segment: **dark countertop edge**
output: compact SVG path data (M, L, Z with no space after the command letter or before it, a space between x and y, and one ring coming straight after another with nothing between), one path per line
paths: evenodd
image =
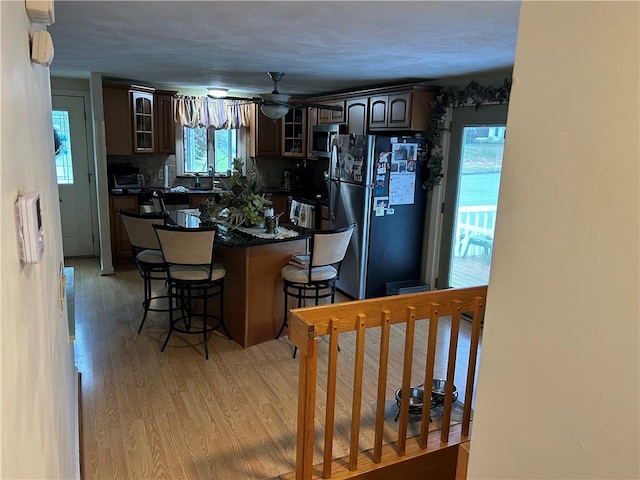
M282 187L264 187L259 189L259 192L265 194L283 194L292 197L293 200L304 203L313 205L318 204L324 205L328 205L328 199L323 198L318 199L314 197L306 197L303 195L297 194L293 192L289 189L288 191Z
M154 190L161 191L167 195L203 195L210 196L219 195L225 191L194 190L190 190L186 192L172 192L167 190L159 189L153 189L144 191L132 193L128 192L118 193L109 192L110 197L132 196L143 197L150 197Z
M311 237L314 230L290 224L282 224L281 226L290 230L296 231L299 235L295 237L290 237L279 239L267 239L256 237L252 237L241 232L230 231L225 227L219 228L216 241L227 247L234 248L245 248L253 246L272 244L298 240L305 240ZM228 236L232 236L235 240L229 240Z
M224 234L219 234L216 239L216 244L218 244L230 248L249 248L255 246L268 245L298 240L305 240L311 237L311 234L301 234L296 237L291 237L280 239L267 239L257 238L248 240L245 242L239 241L237 242L225 240Z
M213 191L208 189L189 189L185 192L181 192L171 191L170 189L147 187L146 187L140 192L131 192L114 193L109 190L109 196L133 196L146 195L150 194L154 191L160 191L166 194L178 194L201 195L213 195L222 193L226 190ZM291 191L287 190L282 187L264 187L258 189L258 192L265 195L274 194L292 195Z
M258 189L259 193L266 194L278 194L291 195L291 191L282 187L261 187Z

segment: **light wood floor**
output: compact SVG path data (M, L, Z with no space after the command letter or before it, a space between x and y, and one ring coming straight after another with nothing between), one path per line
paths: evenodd
M216 334L209 341L210 359L204 360L200 336L174 336L164 353L159 352L167 330L166 314L151 313L140 336L136 333L141 319L142 281L134 267L118 268L113 276L99 276L98 259L69 259L66 264L75 268L76 362L82 377L82 469L84 479L268 479L294 470L298 361L292 358L292 346L285 337L246 349ZM350 424L352 371L354 338L344 334L340 339L339 379L334 456L346 456ZM378 373L374 363L365 368L361 450L373 446L375 383L365 381ZM393 400L395 388L400 385L403 342L403 330L398 327L391 345L387 400ZM417 322L413 385L420 384L424 369L427 321ZM463 321L455 382L462 398L467 357L469 325ZM445 319L439 329L438 359L446 358L448 326ZM374 334L367 342L367 356L376 359L378 348ZM395 441L393 426L386 426L385 439ZM442 360L436 365L436 376L442 376L446 368ZM328 344L321 340L318 352L326 353ZM324 414L323 400L318 401L318 415ZM322 421L316 428L317 438L322 438ZM325 391L320 379L318 396Z

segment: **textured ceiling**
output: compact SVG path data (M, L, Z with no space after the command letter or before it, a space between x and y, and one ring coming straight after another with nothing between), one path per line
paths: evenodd
M272 84L265 72L278 71L287 73L279 84L279 92L287 94L314 94L363 86L393 83L417 79L436 79L508 69L513 65L520 3L507 1L389 1L362 1L348 2L312 1L258 2L236 1L73 1L55 0L55 24L47 27L53 39L55 55L50 74L62 77L88 77L90 71L147 84L170 86L183 89L205 89L212 86L224 86L234 95L251 95L271 91Z

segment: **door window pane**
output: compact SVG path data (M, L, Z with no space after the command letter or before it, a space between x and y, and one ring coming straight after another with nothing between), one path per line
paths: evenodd
M458 196L454 227L453 248L451 258L449 286L457 288L488 284L493 242L504 145L505 126L467 126L463 128L460 173L458 185Z
M67 111L59 111L53 110L52 115L53 127L57 134L60 140L60 148L58 152L55 156L57 183L60 185L70 185L74 183L72 161L70 133L69 120L69 115Z

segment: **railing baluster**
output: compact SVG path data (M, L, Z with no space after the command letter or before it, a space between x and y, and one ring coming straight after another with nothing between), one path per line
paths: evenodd
M330 323L329 354L327 378L327 385L325 427L324 446L323 478L331 478L334 427L335 415L336 382L337 374L338 332L337 334L338 322L337 318L331 318Z
M409 397L407 393L410 389L415 331L415 307L409 306L407 309L407 321L405 341L405 346L403 370L403 377L401 389L400 421L399 425L398 434L397 452L399 456L404 456L406 447L407 427L408 423Z
M426 449L427 445L427 439L429 430L430 416L430 399L432 386L433 382L437 341L437 333L439 318L439 305L436 303L431 303L429 317L429 328L427 346L426 360L424 382L424 395L419 444L422 449ZM428 399L429 403L429 408L425 408Z
M471 413L471 408L472 402L478 351L481 323L483 316L484 308L485 304L484 297L475 297L473 311L471 339L470 346L469 361L467 370L467 374L465 396L465 400L463 408L462 429L462 434L465 438L469 436Z
M390 331L391 312L388 310L384 310L381 315L381 326L380 349L378 377L377 404L375 430L374 451L374 455L373 459L375 463L380 463L382 455L382 446L384 427L385 401L386 396L387 378Z
M301 480L311 480L312 476L313 458L315 403L317 362L317 338L309 338L307 346L307 352L301 351L300 354L298 410L298 422L297 443L296 479Z
M452 404L453 400L453 388L454 382L459 332L461 311L461 302L454 299L453 306L450 335L449 350L445 388L444 403L442 419L441 436L441 441L448 444L449 436Z
M353 471L357 469L357 463L359 451L359 442L360 420L362 397L362 388L365 346L366 320L366 316L358 313L356 344L356 352L354 372L354 385L352 411L350 446L349 469Z

